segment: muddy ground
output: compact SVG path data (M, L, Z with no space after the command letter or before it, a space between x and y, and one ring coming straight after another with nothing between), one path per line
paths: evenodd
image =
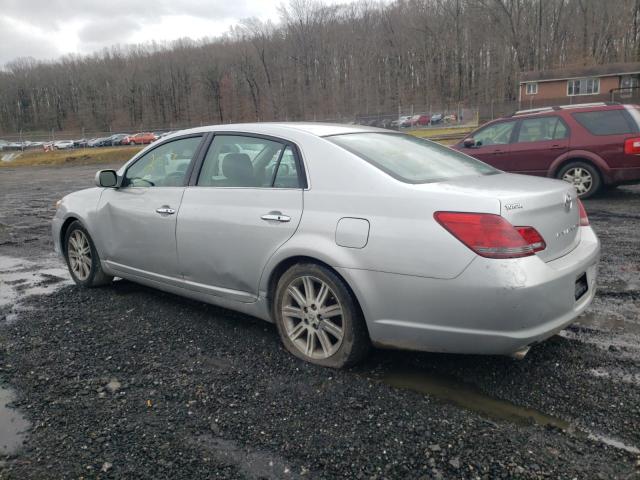
M106 288L85 291L71 284L61 262L53 255L49 227L55 201L65 193L91 185L95 167L0 169L0 478L365 478L640 478L640 187L618 188L584 204L603 245L598 294L592 307L576 324L532 350L523 362L504 358L375 351L363 364L352 370L334 371L303 364L281 348L274 326L258 320L123 281Z

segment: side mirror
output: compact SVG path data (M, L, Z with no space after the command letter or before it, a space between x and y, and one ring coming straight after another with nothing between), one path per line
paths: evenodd
M115 170L102 170L97 172L95 179L95 182L98 187L114 188L117 187L118 181L117 174Z
M476 143L473 137L468 137L463 140L463 144L465 148L471 148L475 146L476 144Z

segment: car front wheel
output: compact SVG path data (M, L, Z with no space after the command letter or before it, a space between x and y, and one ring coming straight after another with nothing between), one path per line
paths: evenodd
M598 170L589 163L576 161L563 166L559 171L557 177L558 178L572 184L581 198L588 198L594 195L600 190L601 184L601 179Z
M363 316L352 294L343 281L333 272L325 267L310 263L295 265L285 272L280 279L276 288L274 311L275 320L281 339L287 350L296 356L311 363L334 368L340 368L352 365L363 359L369 351L370 341Z
M67 230L65 235L64 246L65 258L72 278L76 284L86 287L94 287L109 284L113 279L113 277L105 274L102 270L99 256L90 235L80 222L74 221Z

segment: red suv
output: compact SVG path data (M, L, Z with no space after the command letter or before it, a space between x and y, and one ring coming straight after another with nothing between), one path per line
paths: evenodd
M591 103L519 111L511 116L492 121L482 126L452 148L468 154L504 171L558 178L572 183L581 197L590 197L602 188L628 183L640 183L640 107L636 105L625 105L609 103Z

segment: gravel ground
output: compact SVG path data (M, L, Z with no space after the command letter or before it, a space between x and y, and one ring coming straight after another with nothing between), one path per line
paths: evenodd
M575 325L532 350L523 362L502 358L375 351L365 363L349 371L333 371L304 364L283 351L272 324L120 280L105 289L84 290L71 285L61 263L52 255L48 221L53 214L53 203L65 193L90 185L96 167L0 169L0 384L15 397L11 416L19 412L30 424L21 449L0 449L0 478L403 478L640 478L640 187L619 188L585 204L603 246L599 293L592 307ZM0 427L4 415L0 400Z

